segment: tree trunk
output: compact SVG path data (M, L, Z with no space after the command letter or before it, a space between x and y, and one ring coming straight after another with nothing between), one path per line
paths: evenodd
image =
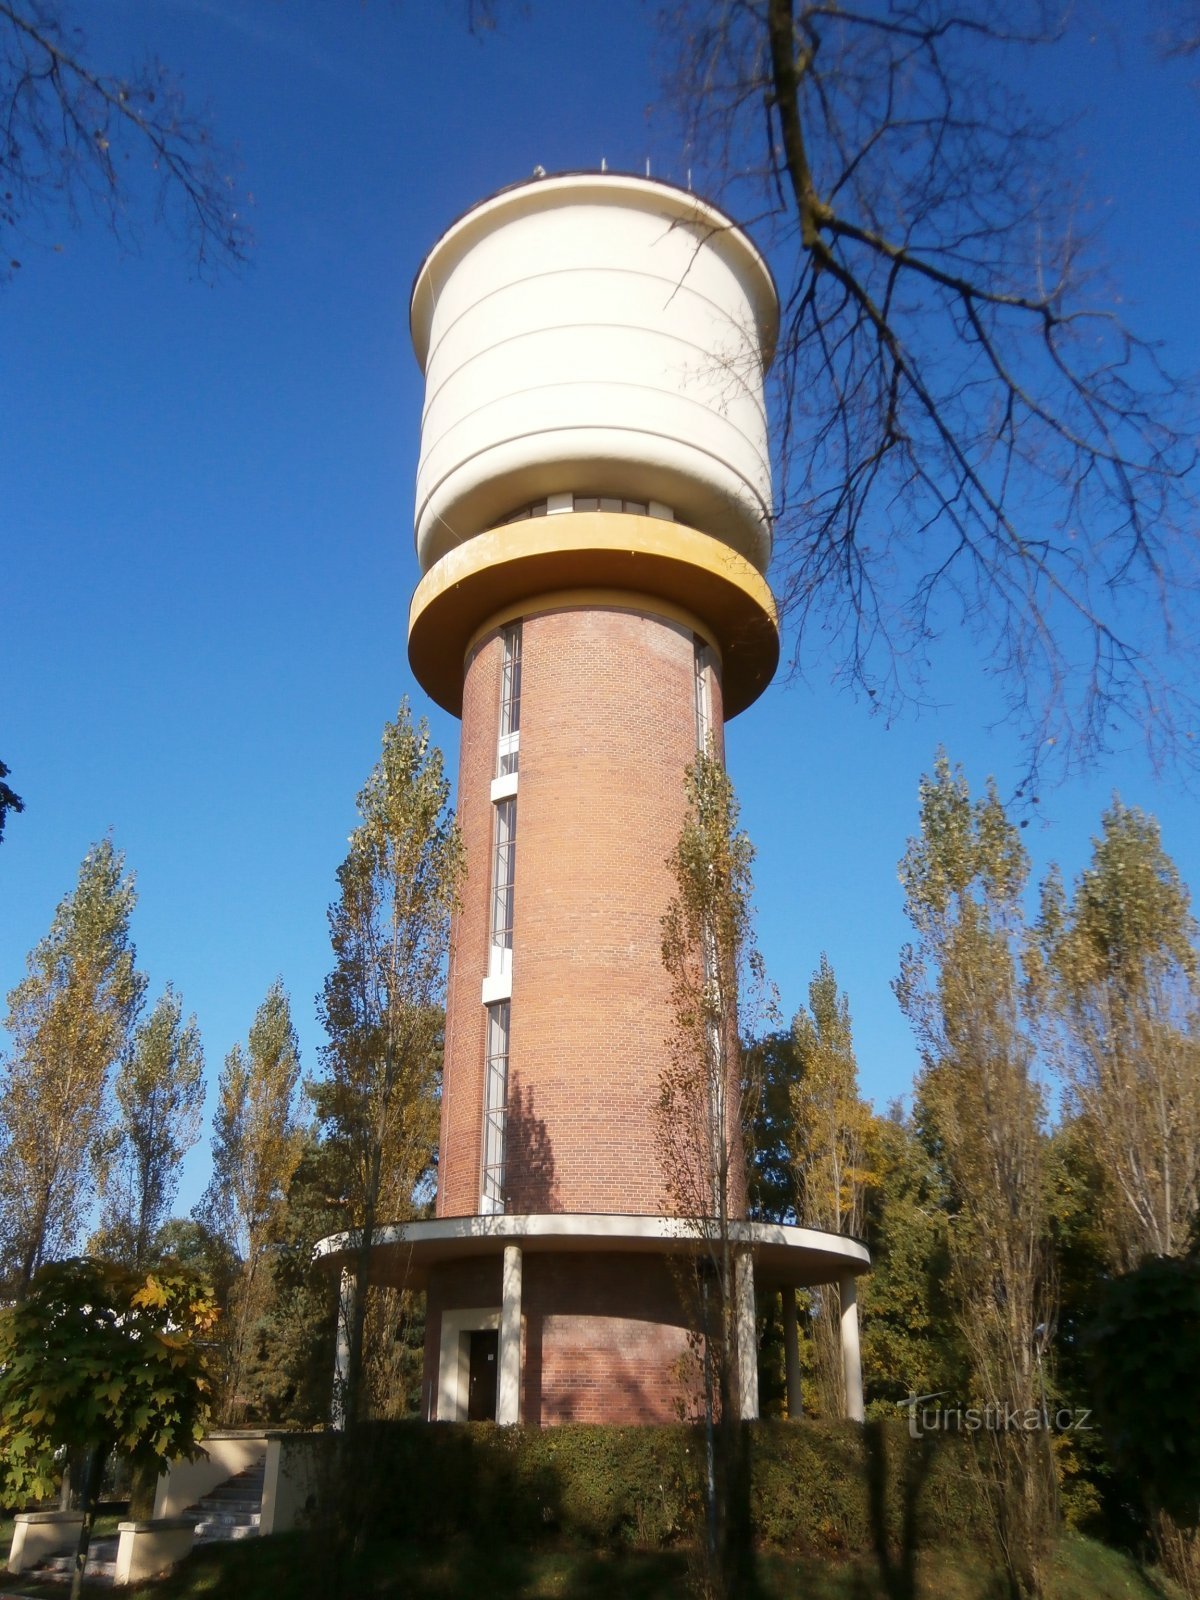
M80 1600L83 1579L95 1516L95 1510L109 1453L109 1446L97 1444L90 1453L84 1481L82 1506L83 1518L76 1550L69 1600Z

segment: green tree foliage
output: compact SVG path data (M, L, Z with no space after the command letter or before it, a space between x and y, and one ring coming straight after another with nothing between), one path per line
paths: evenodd
M836 976L825 954L809 986L809 1009L798 1012L792 1024L799 1071L791 1087L792 1126L802 1225L859 1237L864 1232L867 1189L873 1178L871 1150L873 1116L859 1094L848 997L838 990ZM840 1330L840 1304L828 1288L815 1296L812 1311L812 1378L820 1414L830 1417L845 1416L845 1395Z
M329 1142L319 1143L310 1136L290 1182L270 1266L271 1288L265 1309L254 1329L246 1386L254 1413L272 1425L315 1426L329 1419L336 1329L336 1285L312 1256L317 1241L346 1227L342 1170L335 1147Z
M1043 1095L1036 1074L1036 1016L1021 962L1026 939L1021 904L1028 871L1027 856L992 786L983 800L972 802L965 779L940 755L933 776L921 780L921 833L909 843L900 871L916 941L904 950L897 994L914 1027L922 1054L917 1119L945 1177L952 1293L977 1397L1030 1410L1040 1406L1037 1360L1054 1312ZM987 1431L985 1469L1009 1576L1024 1593L1039 1593L1043 1545L1053 1506L1053 1481L1043 1433Z
M1156 820L1114 798L1093 844L1092 857L1069 896L1056 875L1044 887L1039 927L1040 978L1059 1019L1057 1059L1083 1160L1077 1155L1071 1167L1091 1173L1092 1216L1073 1227L1067 1214L1061 1249L1065 1270L1072 1273L1070 1304L1075 1329L1102 1313L1096 1305L1099 1273L1121 1273L1189 1250L1200 1201L1200 986L1188 890L1164 850ZM1177 1500L1163 1497L1155 1479L1144 1474L1121 1437L1122 1420L1110 1452L1117 1471L1111 1481L1100 1463L1092 1477L1110 1515L1128 1501L1144 1506L1165 1568L1192 1592L1200 1594L1200 1544L1187 1519L1176 1520ZM1070 1344L1064 1346L1064 1375L1088 1401L1091 1374ZM1149 1417L1166 1391L1137 1383ZM1148 1270L1146 1293L1152 1301L1159 1280ZM1082 1246L1091 1278L1077 1271Z
M738 808L730 781L720 761L702 753L688 770L685 785L688 808L680 839L668 862L676 889L663 920L663 960L671 982L671 1029L656 1111L659 1149L669 1198L676 1214L687 1219L709 1246L721 1320L730 1322L719 1342L732 1358L733 1270L730 1222L744 1214L746 1187L743 1154L757 1096L744 1083L738 1028L739 985L748 991L761 981L761 962L753 943L751 866L754 846L738 827ZM720 1381L731 1384L735 1375L731 1365Z
M773 1031L745 1047L745 1092L753 1106L746 1152L749 1216L759 1220L795 1223L800 1213L795 1152L795 1137L792 1090L801 1070L793 1031Z
M1105 1285L1088 1338L1093 1394L1109 1449L1133 1481L1139 1483L1153 1511L1165 1513L1176 1531L1200 1528L1200 1438L1194 1422L1200 1408L1200 1262L1195 1258L1153 1257Z
M5 781L10 775L10 770L4 762L0 760L0 842L3 838L5 825L9 813L22 813L25 808L23 801Z
M1181 1254L1186 1249L1200 1203L1200 992L1188 891L1162 847L1156 820L1116 800L1105 814L1090 862L1068 898L1058 877L1052 875L1043 892L1039 932L1047 982L1061 1021L1059 1063L1071 1105L1083 1120L1103 1176L1102 1196L1113 1268L1126 1271L1148 1256Z
M0 1437L9 1491L19 1497L50 1494L60 1474L53 1452L61 1448L85 1448L91 1453L84 1498L85 1518L76 1559L72 1596L79 1593L97 1493L107 1456L116 1449L140 1464L163 1468L170 1459L196 1456L205 1418L207 1384L194 1336L209 1329L215 1310L206 1290L177 1265L146 1274L109 1262L77 1258L42 1267L34 1277L22 1302L0 1313Z
M18 1297L24 1294L38 1266L71 1248L93 1194L93 1156L104 1125L104 1089L108 1074L128 1048L129 1034L141 1004L145 981L137 972L128 926L135 899L133 878L125 874L123 858L108 839L94 846L82 863L76 888L59 904L49 933L28 957L26 977L9 993L7 1024L13 1045L0 1073L0 1235L3 1241L5 1278Z
M378 1224L411 1218L436 1159L444 990L451 918L464 868L460 834L450 809L441 753L432 743L425 722L414 726L406 704L383 731L381 757L357 799L359 821L338 874L339 896L328 914L335 961L318 1006L330 1040L323 1053L326 1077L311 1088L320 1122L343 1154L346 1215L357 1241L357 1286L349 1342L348 1392L338 1401L352 1424L366 1404L362 1392L364 1339L370 1301L371 1245Z
M1051 1219L1058 1298L1052 1362L1047 1363L1046 1376L1050 1409L1075 1408L1079 1414L1094 1407L1090 1367L1085 1354L1084 1332L1096 1314L1099 1297L1109 1276L1110 1243L1105 1219L1104 1176L1085 1120L1067 1110L1051 1134L1048 1150ZM1129 1549L1145 1543L1148 1529L1139 1513L1137 1488L1126 1481L1105 1451L1102 1430L1090 1427L1052 1435L1064 1522Z
M168 985L147 1019L139 1024L115 1079L118 1119L107 1140L100 1176L101 1224L94 1251L142 1269L157 1258L157 1237L177 1192L182 1158L198 1139L204 1096L204 1057L195 1016L184 1020L180 996Z
M155 1262L174 1261L211 1289L221 1318L225 1316L232 1291L240 1270L240 1262L225 1240L194 1218L176 1218L164 1222L155 1239Z
M948 1290L949 1245L945 1190L941 1172L912 1122L895 1109L887 1118L875 1118L871 1136L873 1181L866 1200L865 1233L872 1257L872 1271L859 1280L864 1385L874 1408L887 1410L909 1396L947 1391L966 1393L969 1376Z
M266 1259L279 1234L289 1182L301 1158L304 1136L295 1114L295 1098L300 1069L298 1042L292 1025L288 998L280 979L275 980L258 1009L245 1048L236 1044L227 1056L218 1082L218 1101L213 1123L213 1176L197 1211L241 1260L241 1272L232 1297L221 1410L231 1421L242 1409L241 1386L245 1371L251 1330L262 1310L269 1287Z
M748 1470L744 1434L737 1427L740 1389L746 1376L739 1371L737 1328L737 1262L731 1224L747 1212L747 1182L744 1155L759 1095L746 1078L738 1028L765 992L762 963L753 938L752 877L753 846L738 825L738 807L731 783L720 760L702 752L687 770L684 784L687 808L680 838L668 861L675 889L663 919L662 953L672 992L667 1062L660 1079L656 1109L657 1145L670 1206L700 1241L692 1313L703 1334L703 1372L709 1439L709 1582L720 1595L741 1593L748 1579Z
M825 954L809 986L809 1011L798 1012L792 1024L800 1070L791 1088L795 1161L798 1171L803 1225L858 1236L863 1232L866 1191L872 1177L870 1165L871 1112L859 1094L848 996L838 991L836 977Z

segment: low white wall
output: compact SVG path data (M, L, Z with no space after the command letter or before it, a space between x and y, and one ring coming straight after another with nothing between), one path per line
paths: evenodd
M193 1462L175 1461L158 1480L153 1510L154 1519L176 1517L219 1484L263 1460L267 1452L267 1435L262 1432L250 1433L218 1432L208 1436L200 1443L204 1453Z
M192 1549L195 1525L191 1519L171 1518L139 1522L123 1522L118 1524L118 1546L114 1577L114 1585L125 1585L142 1581L165 1571L186 1557Z
M50 1556L76 1550L83 1519L83 1512L61 1511L17 1513L7 1566L9 1573L17 1575Z
M260 1533L264 1536L287 1531L302 1525L308 1512L315 1506L319 1491L323 1433L275 1434L268 1438Z

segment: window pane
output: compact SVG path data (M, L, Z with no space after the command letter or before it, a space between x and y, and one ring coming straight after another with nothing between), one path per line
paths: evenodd
M508 1001L488 1007L484 1097L483 1154L481 1193L481 1209L484 1214L495 1214L504 1210L504 1181L510 1010Z
M493 893L491 927L491 941L493 948L512 950L515 859L516 800L512 796L499 802L494 809L496 814L493 877Z

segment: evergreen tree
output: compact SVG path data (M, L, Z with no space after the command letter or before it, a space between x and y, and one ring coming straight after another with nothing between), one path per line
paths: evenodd
M108 1139L101 1174L101 1228L93 1246L97 1252L139 1268L157 1259L156 1241L177 1192L182 1158L198 1139L204 1096L204 1060L199 1031L194 1014L184 1022L180 997L169 984L148 1018L138 1026L114 1083L119 1118Z
M110 1071L125 1053L146 983L137 970L128 926L136 898L132 876L124 873L124 859L107 839L94 846L82 862L76 887L58 906L50 931L28 957L26 977L9 993L6 1024L13 1044L0 1072L0 1238L3 1242L4 1276L11 1291L22 1299L38 1266L70 1251L94 1193L94 1154L104 1127L104 1089Z

